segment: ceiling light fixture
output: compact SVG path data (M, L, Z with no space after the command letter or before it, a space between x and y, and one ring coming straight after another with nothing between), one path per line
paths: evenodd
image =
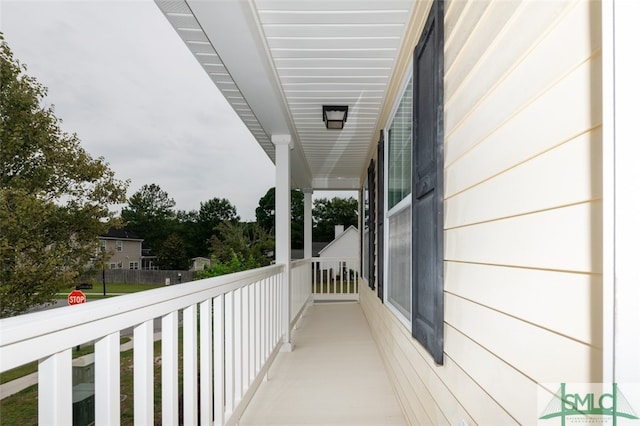
M323 105L323 119L325 123L327 129L334 129L339 130L344 128L344 124L347 120L348 106L329 106Z

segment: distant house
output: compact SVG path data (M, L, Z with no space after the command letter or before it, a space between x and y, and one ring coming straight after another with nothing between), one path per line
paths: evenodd
M192 267L188 270L195 271L199 271L211 266L211 259L204 257L196 257L191 259L192 263Z
M344 259L353 257L352 261L339 262L348 269L355 270L359 269L359 259L356 257L359 249L359 236L358 229L353 225L345 230L343 225L335 225L335 239L318 252L318 257L327 259L338 258ZM341 265L336 261L327 261L321 263L321 268L331 270L336 274Z
M99 236L100 248L100 252L107 252L112 254L110 259L106 263L108 269L142 269L142 247L143 239L131 231L124 229L110 228L107 234Z

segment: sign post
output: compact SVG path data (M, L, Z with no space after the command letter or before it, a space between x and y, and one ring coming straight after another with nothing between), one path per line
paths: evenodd
M68 305L73 305L82 304L86 303L86 297L84 293L82 291L78 290L72 290L68 295L67 299L68 301ZM76 348L77 352L81 349L79 344Z

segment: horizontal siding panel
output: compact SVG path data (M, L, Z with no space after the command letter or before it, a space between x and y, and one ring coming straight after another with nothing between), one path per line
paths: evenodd
M457 62L444 69L450 71L445 74L445 93L448 87L454 88L458 88L463 80L468 76L470 72L476 65L480 59L487 51L516 11L524 3L512 1L499 1L491 3L488 8L473 35L467 41L463 51L457 58Z
M455 424L462 418L469 418L469 414L463 408L446 383L439 376L443 367L437 366L433 363L431 357L413 338L407 328L402 325L388 309L384 307L385 311L384 320L394 341L394 347L405 355L411 374L421 381L420 394L428 394L433 398L434 402L442 413L441 419L437 419L436 424L450 423Z
M477 382L483 384L485 391L489 393L493 399L493 403L505 408L504 415L508 413L510 417L494 417L481 406L471 413L480 425L496 425L519 424L532 425L536 424L536 383L519 372L465 336L454 328L445 325L445 335L448 354L459 366Z
M445 361L443 366L435 366L429 355L412 337L410 333L389 310L375 299L370 303L373 298L370 292L362 292L361 297L361 302L372 329L372 333L377 342L382 353L390 352L392 347L397 347L403 354L411 368L411 373L420 378L424 386L418 395L421 400L436 398L438 407L442 408L443 416L438 424L458 424L461 419L465 419L468 424L508 424L513 423L513 419L475 382L454 362L449 359L445 349ZM399 368L394 365L388 365L390 376L395 377L394 369Z
M455 100L448 103L445 121L445 132L447 139L447 149L445 155L445 164L449 165L494 130L518 110L557 82L566 73L589 58L598 47L588 43L590 32L594 29L591 24L592 9L600 7L596 2L581 2L519 65L477 108L475 112L458 125L458 121L453 114L467 115L465 111L456 105ZM542 116L538 121L546 117Z
M602 347L602 275L566 273L560 272L452 262L445 262L446 286L445 291L514 317L597 347Z
M440 424L435 418L445 419L429 392L419 392L412 385L411 377L415 379L415 373L406 371L409 366L404 353L398 349L388 325L385 321L382 305L378 303L373 292L365 290L366 294L361 294L361 302L372 329L372 333L377 343L388 370L399 396L399 401L408 417L409 424ZM371 310L364 307L370 306Z
M474 105L499 81L519 62L521 57L525 54L546 31L549 26L571 3L567 1L550 1L546 2L520 2L520 7L509 22L505 26L493 45L489 46L470 71L464 84L459 86L449 84L449 75L457 71L453 69L445 69L445 105L456 96L464 95L465 105ZM445 38L447 33L447 27L445 23ZM468 107L463 110L468 111Z
M601 202L581 204L512 218L449 230L445 230L445 260L475 263L481 263L566 271L594 273L601 273L602 219L602 207Z
M602 350L592 347L530 324L461 298L449 293L445 293L445 322L501 359L537 383L552 382L602 382ZM484 381L483 386L489 386Z
M539 98L457 161L445 169L445 198L459 192L580 135L600 125L602 121L602 109L599 79L601 75L601 58L598 54L592 61L585 63L543 96ZM601 138L601 133L595 133L592 138Z
M445 72L450 66L450 64L454 62L463 49L465 44L472 34L488 7L489 1L470 1L464 2L463 10L457 20L456 25L452 27L450 32L445 34L444 57L444 66ZM445 29L447 28L445 23Z
M451 228L573 204L598 199L602 196L601 149L601 134L599 130L585 134L499 175L450 198L445 203L445 228Z

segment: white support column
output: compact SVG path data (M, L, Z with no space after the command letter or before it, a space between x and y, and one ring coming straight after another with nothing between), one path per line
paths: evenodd
M304 197L304 258L308 259L313 257L312 250L312 199L313 189L303 189Z
M272 141L276 149L276 201L275 205L276 215L275 221L276 231L276 263L285 265L282 297L282 324L284 332L284 338L283 351L291 351L293 347L290 334L290 259L291 237L291 207L290 192L291 188L290 175L290 163L291 135L272 135Z

